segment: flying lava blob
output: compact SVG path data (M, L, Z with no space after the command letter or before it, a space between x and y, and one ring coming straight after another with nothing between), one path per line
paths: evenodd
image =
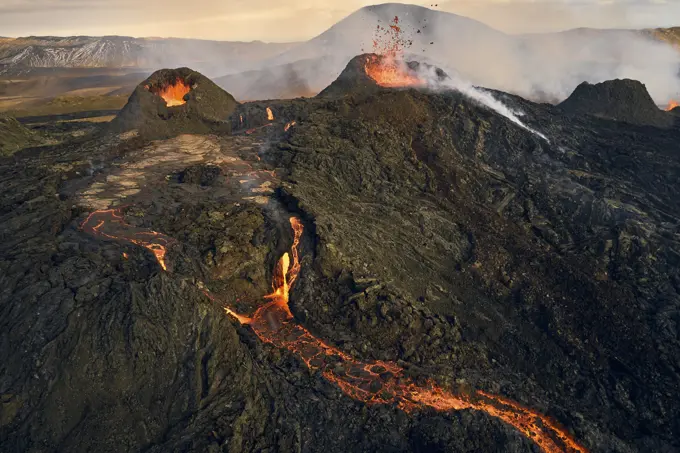
M569 433L548 417L505 398L480 391L470 394L451 392L430 381L425 385L419 385L404 373L404 369L392 362L380 361L365 362L351 357L342 351L320 340L305 328L295 322L289 307L289 293L300 272L299 246L304 227L298 218L290 217L290 223L295 237L289 253L285 253L278 261L273 278L273 292L265 297L265 303L250 317L237 314L226 306L225 311L243 324L248 324L261 340L294 353L311 369L319 369L325 378L338 386L343 393L367 404L393 404L407 412L428 408L440 411L469 409L481 411L510 425L532 440L546 453L586 453L586 449L577 443ZM215 300L209 292L205 291L206 295Z
M152 252L162 269L167 271L166 259L166 255L168 248L174 241L174 239L154 231L136 228L126 223L123 219L122 211L118 208L114 209L94 211L82 222L80 226L82 230L90 234L116 240L120 240L129 242L145 248ZM122 254L127 260L127 253Z

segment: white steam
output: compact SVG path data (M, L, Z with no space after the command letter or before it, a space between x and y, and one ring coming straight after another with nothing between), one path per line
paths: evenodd
M549 143L548 138L543 134L529 127L517 118L524 113L512 109L500 101L495 98L489 93L479 89L474 86L469 82L459 77L452 72L447 73L448 77L442 80L440 80L434 67L425 65L420 65L418 76L427 83L428 87L435 90L451 89L459 92L476 102L496 112L522 128L534 134Z

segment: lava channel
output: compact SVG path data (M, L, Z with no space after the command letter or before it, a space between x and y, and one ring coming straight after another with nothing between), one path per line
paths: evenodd
M294 322L289 306L289 293L298 276L300 269L298 250L303 229L302 223L296 217L290 217L290 223L294 233L294 238L290 253L285 253L278 262L273 276L273 292L265 297L266 302L250 317L242 316L225 306L225 311L243 324L248 324L260 339L277 347L285 348L298 356L311 369L319 369L325 378L336 385L348 396L368 404L393 404L409 413L420 409L429 408L439 411L461 410L466 409L481 411L508 424L533 441L546 453L587 453L585 449L563 428L555 421L535 411L503 397L480 391L471 394L457 393L444 389L431 380L422 386L404 374L404 369L391 362L381 361L365 362L353 358L337 348L323 342L302 326ZM207 296L215 300L209 292L205 290Z
M154 231L140 229L126 223L123 219L122 211L119 207L115 209L101 210L93 212L82 222L80 226L82 230L90 234L116 240L123 240L143 247L152 252L162 269L167 271L166 260L165 259L168 247L174 242L174 239Z

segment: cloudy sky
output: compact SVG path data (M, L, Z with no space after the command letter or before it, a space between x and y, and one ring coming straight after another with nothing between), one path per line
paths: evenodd
M0 0L0 36L55 35L94 35L169 36L229 40L295 41L311 38L360 7L381 2L358 0L98 0ZM511 33L551 31L579 27L620 28L636 28L680 25L680 0L442 0L408 2L475 18L496 28Z

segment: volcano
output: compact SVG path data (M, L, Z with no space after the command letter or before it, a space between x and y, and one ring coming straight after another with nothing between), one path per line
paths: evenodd
M383 88L426 88L428 84L440 82L448 77L444 71L433 66L415 61L404 61L398 54L390 54L384 55L371 53L357 56L352 59L334 82L318 94L318 97L326 97L343 96L349 94L369 94Z
M595 84L585 82L579 85L569 97L558 106L570 114L587 114L603 118L611 119L637 125L648 125L660 127L668 127L673 124L673 120L656 106L644 85L638 81L627 79L618 79Z
M0 160L0 278L0 445L6 451L211 452L228 451L421 452L504 451L558 453L665 451L680 450L680 342L676 331L680 302L680 187L679 123L655 123L675 116L649 107L643 85L628 80L581 86L563 105L538 104L500 91L430 90L446 73L419 64L367 53L352 59L336 81L317 98L239 103L190 69L160 71L138 86L108 131L140 133L97 134Z
M238 104L232 96L201 74L188 68L165 69L154 72L151 76L137 86L125 106L110 124L110 129L116 132L136 130L145 138L165 138L184 133L208 133L212 131L228 132L230 125L226 120Z

